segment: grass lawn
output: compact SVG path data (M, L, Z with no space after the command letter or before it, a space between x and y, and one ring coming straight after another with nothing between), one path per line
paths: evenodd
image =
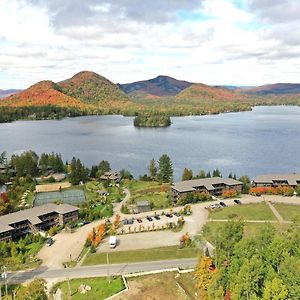
M292 221L296 219L300 220L300 205L292 205L281 203L275 203L273 205L285 221ZM300 204L300 199L299 202Z
M100 278L94 278L74 279L70 280L71 291L72 295L72 300L87 300L85 299L94 300L98 300L105 299L110 296L111 296L124 289L124 285L121 277L111 278L111 282L109 285L107 278L102 277ZM56 285L54 289L59 288L63 291L63 295L62 299L69 299L69 292L67 280ZM78 289L81 284L89 285L92 289L85 294L79 294Z
M209 216L209 218L216 220L219 219L229 219L240 218L246 220L276 220L276 219L270 208L264 203L259 203L257 204L245 204L228 207L223 208L219 210L211 212Z
M181 249L177 246L171 246L167 247L164 247L148 249L140 250L123 251L109 252L109 260L111 264L116 263L150 261L160 260L173 259L188 258L197 257L198 253L198 249L194 247L189 247ZM94 254L88 254L82 265L107 264L107 253L93 253Z
M153 204L153 208L159 208L157 209L167 208L171 206L171 197L169 193L167 192L156 192L154 193L149 193L149 195L146 195L134 197L132 198L132 202L135 203L138 201L144 200L148 200L149 202Z
M170 188L170 184L160 184L159 182L153 181L146 181L132 180L128 185L129 188L132 195L133 196L137 194L144 194L150 192L156 192L154 191L160 192L162 188L166 190L169 190Z
M215 238L220 230L220 228L226 224L225 222L207 222L204 226L202 231L204 236L207 240L213 244L215 243ZM253 223L245 222L244 231L244 235L247 236L254 236L258 234L268 223ZM271 223L271 226L276 226L274 227L278 230L282 230L286 229L289 225L285 224L273 223Z

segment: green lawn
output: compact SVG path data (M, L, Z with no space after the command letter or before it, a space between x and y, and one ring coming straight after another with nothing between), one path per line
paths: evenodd
M162 184L158 182L154 181L145 181L133 180L128 184L128 188L129 188L132 195L133 196L137 194L144 194L150 192L160 192L162 187L163 188L167 190L171 189L170 188L170 184Z
M246 220L276 220L276 219L270 208L264 203L258 203L256 204L245 204L228 207L226 207L210 213L209 218L216 220L219 219L229 219L240 218Z
M171 206L171 197L169 193L167 192L157 192L153 193L150 193L146 195L133 197L132 200L133 203L136 203L137 201L146 200L153 204L153 208L159 208L157 209L167 208Z
M292 221L297 219L300 220L300 205L296 205L292 205L281 203L274 203L273 205L285 221ZM300 204L300 200L299 199L299 204Z
M203 235L207 240L213 244L215 243L215 238L220 230L226 223L224 222L207 222L202 229ZM264 223L253 223L245 222L244 231L244 235L247 236L254 236L258 234L264 227L265 226L267 226L268 222ZM272 223L271 222L271 226L276 226L274 227L278 230L282 230L286 229L289 225L286 224Z
M138 250L124 251L109 252L109 262L113 264L114 263L122 263L126 262L128 263L133 262L150 261L172 259L189 258L193 257L197 257L198 253L198 249L194 247L189 247L181 249L177 246L171 246L167 247ZM94 253L88 255L82 264L84 265L107 264L107 253Z
M63 291L63 295L62 299L83 300L89 299L90 300L98 300L105 299L115 294L124 289L124 285L123 281L121 277L111 278L111 282L109 283L107 278L102 277L100 278L94 278L74 279L70 280L71 291L72 299L69 295L69 290L67 281L62 282L56 285L54 289L59 288ZM85 294L79 294L78 289L81 284L89 285L92 289Z

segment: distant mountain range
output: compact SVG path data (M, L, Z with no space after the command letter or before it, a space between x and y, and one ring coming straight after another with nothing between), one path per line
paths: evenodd
M0 99L3 98L4 98L17 93L21 91L22 90L17 89L13 89L1 90L0 88Z
M300 93L300 84L290 83L279 83L275 84L271 84L248 88L238 89L241 91L245 93L251 94L262 95L272 95L291 94L295 94Z
M172 96L177 94L183 90L191 86L193 83L185 81L175 79L168 76L164 76L160 75L155 78L147 80L140 81L126 84L117 84L125 93L130 95L132 93L141 92L145 95L149 94L156 96Z
M156 78L124 84L115 84L109 80L102 76L93 72L83 71L68 79L55 83L51 81L42 81L37 83L25 90L12 90L0 91L0 97L6 97L0 101L0 107L13 107L46 106L48 105L71 108L75 108L87 111L89 113L123 113L134 114L145 109L162 111L166 112L175 111L176 114L192 113L194 108L198 108L198 113L207 112L214 113L219 111L218 106L222 104L222 111L227 111L238 110L242 104L244 110L255 104L274 103L299 103L300 95L300 84L291 84L287 83L273 84L256 87L218 86L211 86L200 83L194 83L175 79L168 76L157 76ZM282 95L289 100L285 102Z

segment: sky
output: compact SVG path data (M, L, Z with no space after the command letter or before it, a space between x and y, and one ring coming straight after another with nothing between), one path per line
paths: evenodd
M280 82L300 82L300 21L300 0L109 0L0 0L0 89L15 88L25 88L41 80L61 81L70 77L80 71L87 70L96 72L116 83L123 83L152 78L158 75L167 75L180 79L214 85L259 85Z

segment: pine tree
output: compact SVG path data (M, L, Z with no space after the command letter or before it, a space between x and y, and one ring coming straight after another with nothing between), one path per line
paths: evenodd
M159 167L158 176L157 176L159 181L166 182L171 182L173 178L173 170L172 163L170 157L166 154L164 154L160 157L159 162Z
M156 163L154 159L155 158L151 159L148 169L149 171L149 173L151 180L155 180L155 179L157 175L157 168Z

